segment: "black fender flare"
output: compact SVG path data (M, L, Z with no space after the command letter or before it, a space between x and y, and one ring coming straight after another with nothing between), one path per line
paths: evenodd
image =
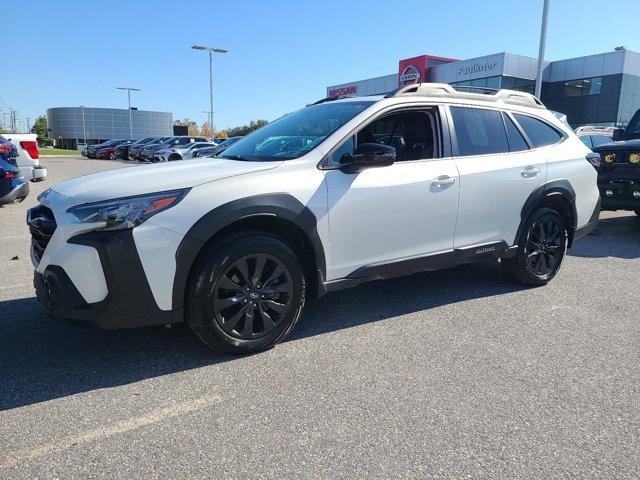
M317 229L318 220L313 212L292 195L282 193L252 196L232 201L214 208L199 219L189 230L179 245L175 255L176 265L172 293L172 309L181 313L183 309L185 292L190 271L196 259L204 247L214 236L225 228L241 220L256 216L272 215L290 222L296 226L306 235L312 246L317 269L324 274L326 268L324 248Z
M575 203L576 195L573 188L568 180L562 179L548 182L540 186L533 191L523 205L521 212L521 220L514 242L514 246L521 237L525 222L541 202L559 196L568 201L571 207L572 223L568 225L569 246L571 245L576 228L577 216L577 212Z

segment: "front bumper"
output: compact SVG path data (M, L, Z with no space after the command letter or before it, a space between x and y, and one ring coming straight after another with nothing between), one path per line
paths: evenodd
M640 180L622 179L618 180L611 180L597 184L602 198L602 208L605 210L635 210L640 209ZM634 192L637 192L638 197L634 197Z
M26 198L29 193L29 184L27 180L21 179L13 180L16 184L10 191L0 198L0 205L4 205L14 203L16 200Z
M48 264L42 272L36 271L34 275L34 285L37 297L47 314L54 320L91 325L104 329L119 329L176 323L182 321L182 310L161 310L156 303L135 245L132 230L92 232L71 237L66 243L91 247L97 251L107 287L108 293L104 299L96 302L88 303L71 280L67 271L61 265Z

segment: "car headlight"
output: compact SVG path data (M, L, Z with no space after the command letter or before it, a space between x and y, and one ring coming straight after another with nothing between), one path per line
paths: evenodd
M611 153L604 155L604 159L605 163L612 163L615 161L616 155L612 153Z
M105 226L99 230L116 230L133 228L141 224L152 216L176 205L185 197L189 189L176 190L156 193L84 204L69 208L67 212L73 214L78 221L90 223L104 222Z
M636 164L640 163L640 153L638 153L634 152L629 155L629 162L632 164Z

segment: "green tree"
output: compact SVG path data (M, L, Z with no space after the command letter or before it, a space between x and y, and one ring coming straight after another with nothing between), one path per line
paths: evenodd
M243 136L248 134L262 127L268 123L268 120L260 119L256 121L251 120L248 124L231 128L226 130L228 136Z
M37 138L40 143L45 143L49 140L48 133L48 129L47 118L44 116L38 116L35 121L30 131L37 134Z
M0 134L8 133L5 130L3 125L0 125Z
M174 125L179 126L187 126L188 131L188 135L194 136L199 135L200 135L200 131L198 127L196 122L187 118L186 119L180 120L176 120L174 121Z

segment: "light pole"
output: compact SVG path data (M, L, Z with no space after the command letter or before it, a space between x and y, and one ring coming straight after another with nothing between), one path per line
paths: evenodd
M210 125L212 132L214 128L213 123L214 108L213 93L213 82L212 61L213 53L228 53L228 49L218 48L214 48L199 44L191 46L192 49L208 51L209 55L209 63L210 85Z
M543 9L541 30L538 60L537 69L536 81L535 86L535 93L536 97L541 98L542 78L543 69L546 38L548 17L549 5L549 0L544 0Z
M84 144L87 145L86 126L85 122L84 107L83 105L80 106L82 114L83 132L84 140Z
M131 91L141 91L140 89L128 87L117 87L117 89L122 90L127 90L128 94L128 105L129 113L130 135L130 140L133 140L132 118L131 104L130 95Z

